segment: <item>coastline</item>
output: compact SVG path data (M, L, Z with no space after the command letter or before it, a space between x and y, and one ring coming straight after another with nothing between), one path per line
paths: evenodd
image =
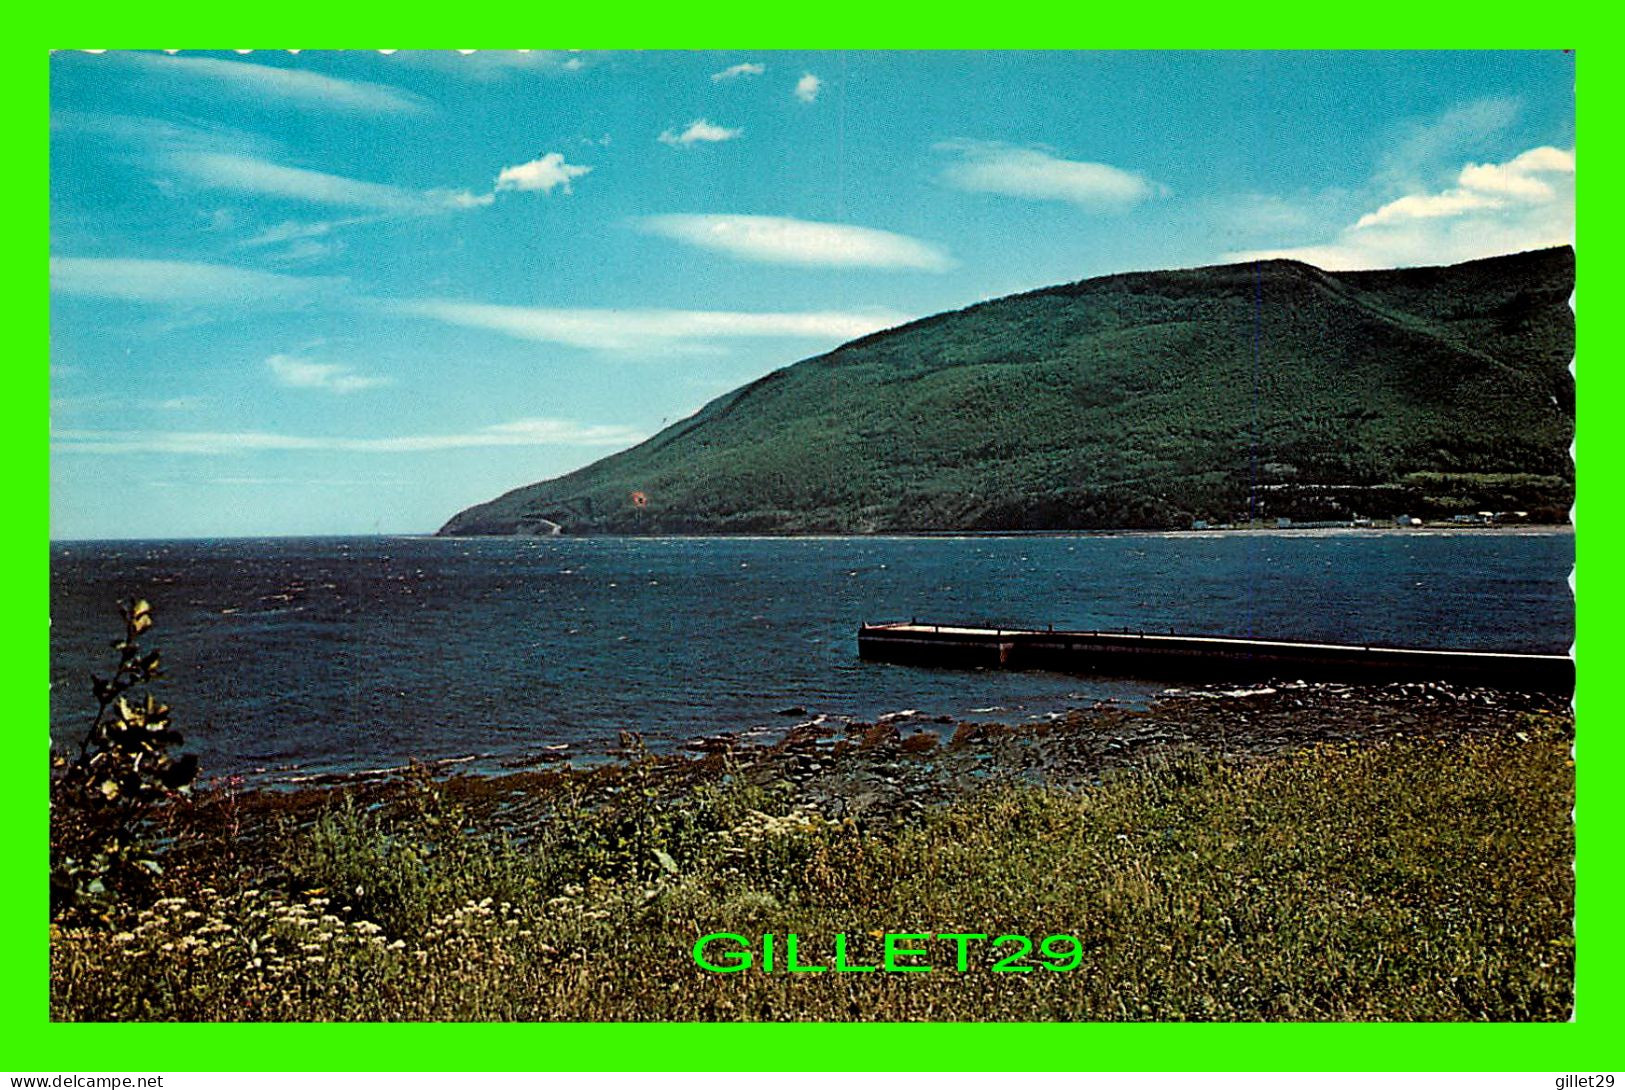
M1291 684L1175 691L1144 711L1102 706L1043 724L880 722L839 731L809 724L770 747L719 733L702 757L654 756L629 734L619 765L481 776L428 774L290 791L211 791L159 815L164 873L144 898L52 926L52 1017L69 1020L549 1019L600 1020L1050 1020L1566 1020L1572 1004L1572 714L1561 701L1426 683L1369 687ZM880 956L872 935L896 931L1073 936L1086 954L1071 973L989 977L986 964L899 983L886 977L706 973L688 950L705 933L851 935L871 962Z

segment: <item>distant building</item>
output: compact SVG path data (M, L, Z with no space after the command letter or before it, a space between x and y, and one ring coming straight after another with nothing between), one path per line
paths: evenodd
M1191 530L1205 530L1209 528L1208 520L1200 519L1193 519L1191 525Z
M1292 520L1288 517L1278 517L1276 521L1276 528L1290 528L1292 525Z
M1408 515L1401 515L1396 517L1395 522L1396 526L1404 528L1418 526L1422 526L1422 520Z

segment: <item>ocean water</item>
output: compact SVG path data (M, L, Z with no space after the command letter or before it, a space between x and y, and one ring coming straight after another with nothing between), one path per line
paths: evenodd
M939 670L859 662L854 635L860 621L905 620L1236 635L1428 647L1563 652L1573 640L1572 535L1560 532L1373 532L889 538L559 538L535 539L331 538L52 544L51 733L59 746L77 742L94 710L88 673L110 671L121 597L146 596L158 622L147 643L163 651L167 677L161 688L206 775L342 772L479 753L484 768L568 742L571 754L605 753L621 730L637 730L658 747L722 731L772 733L819 714L866 718L910 708L929 715L1010 721L1040 717L1102 700L1145 701L1160 684L1051 674Z

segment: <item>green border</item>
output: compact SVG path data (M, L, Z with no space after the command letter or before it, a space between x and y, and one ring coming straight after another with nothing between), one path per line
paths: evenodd
M334 4L218 5L186 0L180 4L79 7L33 15L35 26L10 25L4 71L8 164L3 172L14 261L8 266L14 351L6 376L4 447L14 501L10 530L0 539L11 602L3 637L14 702L12 792L0 794L9 880L0 899L3 1066L10 1071L449 1070L1607 1070L1617 1062L1616 1032L1622 1027L1620 809L1621 738L1608 693L1622 642L1615 625L1625 581L1612 563L1625 456L1613 410L1621 406L1613 250L1619 231L1615 200L1617 52L1601 9L1480 3L1450 10L1424 5L1233 4L1128 6L1107 10L1063 0L1007 8L840 3L770 7L756 3L575 9L527 4L352 7ZM1577 540L1585 594L1579 620L1578 1020L1567 1025L695 1025L679 1024L260 1026L52 1025L47 1016L44 754L47 708L48 512L46 321L48 47L197 47L293 41L307 48L545 44L575 47L760 48L1576 48L1579 122L1594 136L1580 148L1581 274L1587 317L1580 325L1578 472L1583 496Z

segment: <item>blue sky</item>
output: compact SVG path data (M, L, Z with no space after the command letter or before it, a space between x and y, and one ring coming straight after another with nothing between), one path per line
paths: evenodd
M1332 269L1437 264L1567 242L1573 238L1573 57L1559 52L1314 54L1044 53L307 53L57 53L51 69L52 537L60 538L429 532L461 507L583 465L638 441L739 384L873 330L1020 290L1114 272L1290 256Z

